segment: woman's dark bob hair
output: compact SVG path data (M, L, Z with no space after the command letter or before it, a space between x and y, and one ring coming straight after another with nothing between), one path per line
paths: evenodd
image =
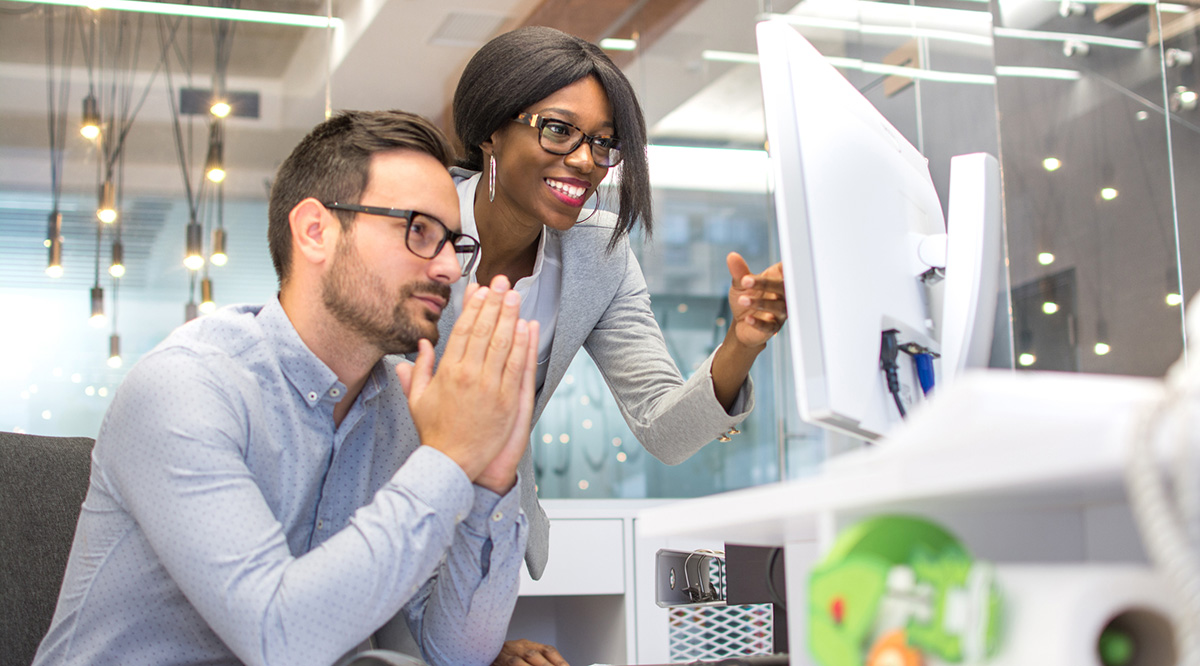
M605 90L613 109L615 134L621 142L622 162L620 166L618 222L609 244L610 249L631 230L640 217L645 234L649 236L652 227L651 194L646 153L646 129L642 110L631 85L623 73L599 47L582 39L549 27L529 26L500 35L483 46L468 63L457 87L453 102L454 128L465 150L465 157L459 161L460 166L477 171L483 171L482 143L526 108L586 76L594 76Z

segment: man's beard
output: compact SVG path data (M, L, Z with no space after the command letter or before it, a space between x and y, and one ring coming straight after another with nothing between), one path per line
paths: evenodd
M418 339L425 338L436 345L439 335L437 324L439 315L423 308L423 315L432 326L425 328L411 315L412 297L419 292L438 296L448 303L451 292L449 285L431 281L413 281L402 286L394 298L390 298L381 278L367 271L348 234L341 238L332 263L321 284L323 304L338 322L380 349L386 354L407 353L416 351Z

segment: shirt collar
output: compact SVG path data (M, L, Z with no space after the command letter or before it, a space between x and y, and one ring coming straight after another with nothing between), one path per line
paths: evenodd
M283 373L300 397L311 409L324 401L335 403L340 402L347 389L331 369L313 353L301 339L276 296L263 307L257 315L257 319L279 360ZM386 365L381 361L374 366L360 395L362 400L369 400L377 396L386 384L388 376Z

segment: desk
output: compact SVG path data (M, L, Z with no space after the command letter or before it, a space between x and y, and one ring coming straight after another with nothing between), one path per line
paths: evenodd
M794 664L810 664L806 641L807 574L842 528L865 517L891 512L924 516L949 528L979 557L995 562L1146 562L1124 492L1123 471L1126 446L1137 410L1161 398L1162 382L1140 378L998 371L966 375L951 389L929 401L885 441L830 461L813 477L737 491L647 509L638 517L638 538L696 538L757 545L784 546L788 575L789 639Z

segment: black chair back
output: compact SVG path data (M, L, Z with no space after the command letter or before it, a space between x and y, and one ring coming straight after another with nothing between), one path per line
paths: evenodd
M0 432L0 524L0 662L13 665L30 664L51 622L61 586L81 507L89 485L92 439L48 437Z

